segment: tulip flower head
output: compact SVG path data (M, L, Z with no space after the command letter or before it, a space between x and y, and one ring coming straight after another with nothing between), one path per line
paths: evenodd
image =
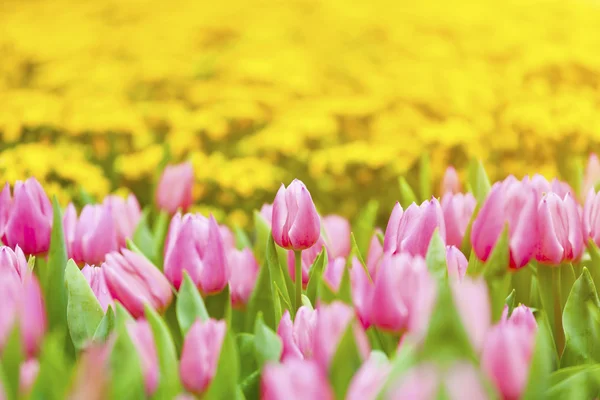
M274 241L281 247L295 251L308 249L315 244L321 235L321 230L320 219L308 190L302 182L296 179L286 188L283 184L277 193L273 204L272 225L272 233Z
M228 258L228 263L231 270L231 275L229 279L229 283L231 292L231 299L234 307L239 307L246 304L254 288L259 270L259 266L251 249L247 248L241 250L233 249L229 251Z
M464 194L460 193L453 194L447 192L442 198L441 202L446 230L446 243L460 248L467 228L476 206L476 200L471 193Z
M600 195L595 192L594 189L590 189L587 195L582 214L583 235L585 240L592 239L597 246L600 246Z
M284 361L291 358L300 359L311 359L313 355L315 330L317 319L317 311L309 308L305 306L301 306L297 312L293 323L289 311L286 310L278 326L277 333L281 339L283 344L283 350L281 360Z
M473 279L466 277L461 281L451 281L450 285L452 292L455 305L463 325L473 347L479 353L482 348L491 325L491 307L488 288L487 284L483 278Z
M366 263L369 273L371 277L375 277L379 268L381 261L383 257L383 246L377 234L381 234L381 230L377 228L371 239L370 244L367 255Z
M263 370L261 384L261 398L265 400L278 400L282 399L293 400L311 400L315 399L326 400L333 400L335 397L324 372L320 369L318 365L312 361L294 359L290 359L280 364L267 364Z
M596 154L592 153L589 156L587 165L586 165L582 187L582 193L588 193L591 189L595 189L596 185L600 182L600 162Z
M461 280L464 278L468 264L468 261L465 256L457 247L453 246L446 246L446 259L448 272L449 276Z
M141 218L141 211L139 203L136 197L132 193L125 199L116 195L110 195L105 198L102 204L109 209L112 215L114 225L116 230L117 242L119 248L126 246L126 241L128 238L132 238Z
M328 245L328 249L332 258L342 257L346 257L349 255L351 248L350 238L351 232L350 224L347 219L337 215L330 215L323 217L322 221L325 231Z
M328 260L332 260L328 249L324 240L321 235L316 243L306 250L302 251L301 259L302 284L305 288L308 283L310 273L310 269L321 252L325 248L327 252ZM295 271L295 262L294 251L290 250L287 255L288 268L292 281L296 282Z
M263 205L260 210L259 213L262 217L268 224L270 227L272 223L273 205L271 204L263 204Z
M129 335L136 349L139 356L142 372L144 377L146 394L150 396L155 392L159 381L159 370L157 352L151 327L147 321L143 320L129 321L126 326Z
M175 165L168 165L163 172L158 184L156 192L156 203L160 209L165 211L170 214L175 214L180 207L185 213L192 203L192 189L194 178L193 165L189 162Z
M103 268L89 265L85 265L81 271L85 278L88 282L91 288L99 302L105 313L108 308L108 306L113 304L113 300L108 290L105 277Z
M373 357L372 357L367 360L355 374L350 383L346 397L347 400L354 400L375 399L383 387L391 370L391 364L386 360L379 360Z
M444 174L441 185L441 194L443 195L447 193L458 193L460 190L460 181L456 169L452 166L448 166Z

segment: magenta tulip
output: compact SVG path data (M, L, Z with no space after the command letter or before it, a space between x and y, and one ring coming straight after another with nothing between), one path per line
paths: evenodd
M542 263L557 264L564 262L569 262L579 260L582 254L584 248L581 219L576 202L568 192L564 198L559 197L556 193L550 192L543 197L538 207L538 224L539 240L536 255L536 259Z
M465 256L457 247L453 246L446 246L446 258L448 273L450 277L457 278L461 280L464 278L468 264L468 261Z
M227 284L230 276L224 241L219 227L212 214L209 219L199 214L185 214L182 218L181 214L176 214L171 221L165 245L165 253L164 270L166 277L179 290L183 277L183 270L187 271L191 279L204 294L210 294L222 291Z
M443 177L441 185L441 194L443 195L447 193L456 193L460 192L460 182L457 171L454 167L450 166L446 170Z
M314 362L304 360L290 359L281 364L267 364L263 370L261 382L261 398L264 400L311 400L315 399L324 400L333 400L335 397L325 374Z
M534 255L538 239L537 222L537 196L533 188L527 183L522 182L511 176L501 182L494 184L472 226L471 239L473 250L479 259L487 261L506 225L508 224L510 259L510 267L515 268L520 268L526 265Z
M91 266L86 264L81 271L85 278L88 282L91 288L99 302L105 313L108 308L108 306L113 304L113 300L108 290L104 273L104 269L100 267Z
M168 165L164 170L157 187L155 199L157 204L160 209L170 214L175 214L180 207L185 213L192 203L192 188L194 180L194 173L192 164L188 162L180 164L174 165Z
M68 256L78 263L96 264L97 265L102 263L108 253L118 250L117 233L111 211L108 207L101 205L85 205L78 220L75 207L70 203L65 212L63 224L64 224L65 238L68 252Z
M376 399L379 393L383 387L391 370L391 366L389 362L371 358L366 361L356 373L350 383L346 397L346 400L355 400Z
M243 307L248 301L255 285L259 270L259 266L251 249L247 248L241 250L233 249L229 251L228 258L228 262L231 273L229 280L231 295L231 300L234 307Z
M413 203L403 213L399 204L397 204L393 211L387 226L384 243L384 251L395 253L407 253L411 255L420 255L424 257L426 255L433 233L437 228L443 241L445 242L446 236L445 224L442 209L437 199L433 198L432 200L423 202L420 206Z
M491 326L491 308L487 283L482 278L474 279L466 277L461 281L452 281L450 286L452 291L455 305L463 325L473 347L477 352L481 351L488 332Z
M17 181L14 186L13 193L13 198L10 204L10 211L4 227L4 234L3 239L6 244L14 249L17 245L22 249L25 254L41 254L47 252L49 248L53 213L51 204L47 196L38 181L34 178L29 178L25 182ZM2 196L2 206L7 207L6 192ZM5 210L1 214L6 214Z
M106 262L102 265L107 287L112 298L120 302L136 319L144 316L144 306L148 305L160 312L165 311L172 301L172 290L165 276L144 256L123 248L120 253L114 252L106 255Z
M283 350L281 358L282 361L292 358L301 359L308 359L312 358L314 345L315 330L317 319L317 311L302 305L297 312L293 324L288 310L285 311L278 327L277 332L283 343Z
M129 335L136 349L140 359L140 364L144 378L146 395L150 396L155 392L158 385L159 377L159 370L157 352L151 327L147 321L143 320L129 321L126 326Z
M202 394L209 386L215 375L220 357L221 349L225 336L227 327L225 322L211 319L205 321L196 320L186 335L183 346L180 364L180 374L183 385L187 391L197 394Z
M347 219L337 215L330 215L323 217L322 221L326 235L328 245L328 249L332 258L342 257L346 257L349 255L351 248L350 238L351 232L350 224Z
M371 238L370 245L368 250L366 263L369 273L371 277L375 277L381 263L383 255L383 246L378 236L382 232L378 228Z
M320 219L313 202L310 193L302 182L296 179L286 188L283 183L276 195L273 205L272 222L272 233L274 241L281 247L295 251L308 249L316 243L321 236Z
M462 243L464 236L476 206L476 200L471 193L464 194L460 193L453 194L447 192L443 197L441 202L446 230L446 243L455 246L460 247Z
M591 189L595 189L596 185L600 182L600 162L596 154L592 153L589 156L584 175L582 186L582 193L584 194L588 193Z
M112 215L117 237L118 248L126 246L126 239L132 238L141 218L141 213L140 206L136 198L132 193L126 199L115 195L110 195L105 198L102 204L109 209Z
M328 259L331 260L327 246L322 237L320 237L315 244L302 252L301 257L302 279L302 284L304 288L308 283L311 267L325 246L326 247ZM288 268L292 281L295 282L295 264L294 251L289 250L287 256Z
M590 189L587 195L582 214L583 235L585 240L592 239L597 246L600 246L600 196L592 189Z

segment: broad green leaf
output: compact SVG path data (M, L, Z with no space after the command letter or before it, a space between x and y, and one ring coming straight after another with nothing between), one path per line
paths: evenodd
M512 290L508 297L506 297L506 301L505 302L506 306L508 306L508 315L511 315L513 310L515 307L516 292L515 289L512 289Z
M432 183L431 170L430 159L428 153L424 152L421 156L420 160L419 177L419 181L421 200L428 200L432 195Z
M127 319L122 317L117 319L116 332L116 338L110 356L111 386L110 391L112 399L146 399L144 377L142 371L141 360L133 342L127 331L125 324ZM121 314L119 305L117 307L117 317Z
M401 203L404 209L413 203L418 203L417 197L411 187L408 183L404 177L400 177L399 180Z
M290 303L288 303L288 299L286 299L282 291L279 287L276 282L273 282L273 287L276 293L277 293L277 297L279 300L279 307L275 307L279 309L276 312L276 318L277 320L281 320L281 316L283 315L284 309L289 311L293 314L294 310ZM281 308L283 305L283 309Z
M283 344L277 333L265 325L261 313L259 313L256 318L254 332L254 344L255 354L258 366L260 369L266 362L273 361L277 361L280 359L283 349Z
M194 284L186 271L183 271L183 280L179 290L176 306L177 321L182 332L185 335L188 331L194 322L198 319L205 321L209 318L209 315L203 300Z
M490 182L482 163L480 160L472 160L471 164L470 164L468 173L469 175L469 182L473 191L473 193L478 202L482 204L485 199L491 188Z
M115 315L113 310L112 305L109 305L106 312L103 317L94 333L93 337L93 341L104 342L108 337L114 328L115 322Z
M244 395L247 399L258 400L260 397L260 389L259 385L261 376L260 370L255 370L249 375L240 382L239 386L242 391Z
M145 316L152 330L158 360L159 374L160 377L156 391L153 395L153 398L158 399L174 398L181 390L181 384L179 378L179 365L175 345L166 323L148 304L145 308Z
M318 290L326 264L327 257L325 247L323 249L314 262L310 269L308 285L306 290L306 294L311 303L315 303L318 294Z
M380 350L384 353L389 356L393 356L395 354L398 347L399 337L390 333L384 332L380 330L373 326L370 326L366 331L369 340L372 348Z
M526 304L531 307L531 306L535 306L531 303L530 304L531 296L532 278L535 273L535 269L530 262L528 265L513 272L511 279L511 287L515 290L514 301L515 306L519 304L519 303Z
M535 347L529 371L528 381L522 399L543 399L549 386L550 375L555 366L555 352L552 341L552 336L549 328L544 321L546 316L539 317L538 330L536 337Z
M600 301L595 286L587 268L584 268L583 273L574 284L568 299L562 316L565 338L565 349L561 361L561 366L572 366L584 363L600 362Z
M354 335L353 320L348 326L340 340L331 362L329 369L329 379L335 394L336 399L344 399L350 382L355 374L362 364L362 360Z
M65 270L67 262L67 253L63 231L62 214L56 196L53 199L53 223L49 253L43 282L44 294L50 329L57 327L67 327L67 294L65 286Z
M0 364L4 372L3 381L0 381L0 385L3 385L5 391L8 399L19 399L20 366L25 358L23 352L23 344L21 339L21 335L18 322L9 330L9 336L4 344L4 348L1 353ZM2 386L0 386L0 395L1 393Z
M352 247L351 254L348 260L349 260L350 263L352 259L352 257L356 257L359 261L361 265L361 266L365 272L368 279L372 284L374 282L373 281L367 266L362 255L360 250L357 245L356 240L353 233L351 231L351 241ZM381 244L382 244L383 247L383 241Z
M125 309L121 303L117 302L115 304L115 326L117 326L122 323L125 323L130 321L134 321L134 319L129 312Z
M258 312L262 312L266 325L274 329L275 329L279 321L275 317L275 311L274 294L273 292L269 267L265 264L262 264L260 268L254 289L251 294L247 307L246 324L246 331L252 331L254 321Z
M266 259L266 264L270 271L270 275L271 279L281 291L283 295L287 300L286 303L290 304L295 308L295 298L292 293L288 293L288 286L285 280L284 274L290 275L286 271L282 270L282 267L278 257L276 247L272 236L270 236L267 242ZM273 294L275 294L274 288L272 287Z
M426 263L431 274L440 282L447 280L448 274L446 256L446 248L444 242L439 233L438 227L436 228L430 241L426 256Z
M266 253L267 245L268 241L271 236L271 228L266 220L262 216L259 211L255 210L254 215L255 240L254 253L260 265L263 265L266 259Z
M209 400L234 399L238 397L237 389L237 384L239 376L239 358L235 341L228 329L225 335L221 349L218 366L213 380L203 398Z
M129 250L145 257L149 260L151 259L130 239L128 237L126 240L126 246L128 250Z
M596 287L600 287L600 250L593 240L594 239L589 239L587 248L591 259L587 265L588 269Z
M491 277L487 279L492 310L492 321L494 322L499 321L501 317L506 304L506 299L509 294L511 282L511 277L508 273L500 277Z
M233 230L234 231L236 246L237 249L251 248L252 246L250 240L244 231L240 227L236 226L235 226Z
M136 246L148 259L152 260L154 252L154 238L148 224L148 220L150 212L150 208L145 208L140 219L133 236L133 242Z
M104 313L100 304L84 276L76 265L73 260L69 260L66 267L65 278L65 284L67 288L68 295L67 314L67 322L71 338L76 349L80 350L86 346L92 338L104 316Z
M215 319L222 319L227 321L227 325L230 326L231 322L231 301L229 288L228 284L222 291L216 294L205 296L204 303L209 316Z
M308 297L303 294L302 297L302 305L309 308L309 309L313 310L314 308L312 303Z
M371 200L367 203L366 207L362 209L353 222L352 227L352 231L355 235L358 248L361 254L366 254L368 250L371 238L374 231L379 207L379 203L375 200Z
M240 376L243 380L245 379L258 369L255 353L255 338L254 334L244 333L240 333L236 335L236 341L240 359Z
M600 376L599 378L600 368L596 365L592 366L587 366L576 372L574 371L569 374L565 374L565 369L555 372L566 375L551 387L545 394L544 399L560 400L565 399L591 399L596 398L600 389ZM553 379L556 379L554 374Z
M151 259L158 268L162 271L163 267L164 260L163 259L165 242L170 222L170 215L165 211L161 211L158 216L155 223L153 234L153 250Z
M66 334L66 326L64 331L58 329L46 335L38 358L40 366L37 378L34 384L31 392L29 398L37 400L62 400L67 398L67 392L70 386L72 366L68 361L64 350L64 340Z

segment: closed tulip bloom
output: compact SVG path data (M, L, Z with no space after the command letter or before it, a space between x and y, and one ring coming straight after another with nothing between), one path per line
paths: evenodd
M85 205L78 220L77 217L75 207L70 203L64 215L64 220L65 238L68 252L68 256L78 263L101 264L104 260L106 255L110 252L118 250L117 234L111 211L108 207L101 205Z
M592 239L596 245L600 246L600 196L592 189L590 189L587 195L582 214L583 235L585 240Z
M355 374L350 383L346 397L346 400L355 400L376 399L381 390L386 382L388 375L391 370L391 364L386 360L380 360L373 357L370 357Z
M460 182L457 171L454 167L450 166L446 169L443 177L441 185L441 194L452 193L456 193L460 192Z
M223 241L225 249L227 252L232 249L236 249L236 241L234 236L231 230L225 225L219 225L219 230L221 234Z
M106 261L102 266L107 286L112 298L118 301L136 318L142 317L144 313L144 308L146 304L160 312L166 310L172 300L171 286L163 274L144 256L126 249L122 249L121 254L116 252L111 253L106 256Z
M366 263L370 276L374 278L380 265L383 255L383 246L377 234L382 232L377 228L371 239L370 244L368 251Z
M147 321L143 320L129 321L126 326L129 335L138 353L141 367L144 378L146 395L150 396L155 393L159 380L159 370L157 352L151 327Z
M479 259L486 262L502 233L506 224L508 224L510 259L510 267L515 268L520 268L526 265L535 254L538 236L537 225L537 196L531 185L519 181L511 176L501 182L494 184L472 226L471 239L473 250Z
M443 212L446 231L446 243L455 246L460 247L469 223L471 219L476 206L476 200L471 193L458 193L454 194L450 193L446 193L442 198L441 205Z
M315 330L317 319L317 311L309 308L305 306L301 306L297 312L294 322L292 322L289 311L286 310L278 326L277 333L281 339L283 344L283 350L281 360L284 361L291 358L300 359L308 359L312 358L314 345Z
M242 250L233 249L229 251L228 258L228 263L231 270L231 275L229 279L229 283L231 292L231 301L236 308L246 304L254 288L259 270L259 266L251 249L246 248Z
M311 400L315 399L324 400L334 400L333 392L324 373L313 361L309 361L294 359L290 359L281 364L270 363L266 365L262 373L261 386L261 398L264 400L279 400L283 399L292 400Z
M301 256L302 276L302 281L303 287L307 286L310 274L310 269L320 253L323 249L325 247L327 251L328 260L332 260L325 242L323 238L320 236L315 244L302 252ZM295 282L295 263L294 252L290 250L287 256L288 268L292 281Z
M363 329L355 320L354 311L351 307L339 301L335 301L330 304L321 304L317 310L318 314L315 330L314 345L314 357L318 364L324 371L328 370L330 363L347 328L351 324L358 349L363 358L366 359L370 350L369 342Z
M347 219L337 215L329 215L324 217L322 221L326 234L328 245L328 249L332 258L342 257L346 257L350 254L351 245L350 241L351 229L350 224Z
M165 211L170 214L175 214L180 207L185 213L192 203L192 189L194 178L193 165L189 162L184 163L175 165L168 165L164 170L157 187L155 199L157 204L160 209Z
M519 326L523 328L527 331L529 335L535 335L537 328L537 323L533 314L530 308L524 305L520 305L514 309L508 318L508 307L505 306L504 313L503 311L502 321L514 325Z
M109 209L112 215L114 225L116 230L118 248L126 246L126 239L132 238L141 218L141 210L137 199L132 193L125 199L116 195L106 196L102 204Z
M329 286L336 292L338 291L343 277L344 271L346 268L346 259L342 257L337 258L329 261L327 265L323 274L323 277Z
M582 185L582 193L587 194L591 189L595 189L596 185L600 182L600 162L596 154L591 153L588 159L588 162L585 169L584 177Z
M545 195L542 199L538 207L538 224L539 240L536 255L537 260L544 263L555 264L579 260L582 254L584 248L581 219L576 202L569 193L563 198L552 192Z
M13 197L8 218L4 230L4 239L6 244L12 248L19 246L25 254L41 254L47 252L49 248L53 213L51 204L47 196L38 181L34 178L29 178L25 182L17 181L14 186Z
M164 270L166 277L179 290L183 277L183 270L187 271L191 279L204 294L210 294L222 291L228 283L230 275L224 241L218 224L212 215L208 218L198 214L187 214L182 216L178 214L173 217L170 226L165 245L165 253Z
M108 306L113 304L113 300L108 290L105 278L104 271L102 267L97 267L89 265L85 265L81 271L91 288L99 302L105 313L108 308Z
M446 259L448 272L449 276L457 278L461 280L464 278L468 264L468 261L465 256L457 247L453 246L446 246Z
M488 332L491 326L491 308L487 283L482 278L472 279L466 276L461 282L455 281L451 282L451 288L454 302L464 328L474 349L478 352L480 352L484 344Z
M292 250L304 250L314 245L321 235L321 230L320 219L308 190L302 182L296 179L286 188L283 184L277 193L273 204L272 223L272 233L274 241L281 247Z
M186 335L183 346L180 364L180 374L183 385L187 391L197 394L202 394L209 386L215 375L219 359L227 328L225 322L211 319L205 321L197 320L192 326Z
M3 277L10 275L17 279L21 280L25 278L30 272L27 260L21 248L17 245L14 250L6 246L0 246L0 276Z
M392 211L385 231L383 249L384 253L393 252L396 250L397 244L398 232L404 211L402 207L399 202L396 202Z

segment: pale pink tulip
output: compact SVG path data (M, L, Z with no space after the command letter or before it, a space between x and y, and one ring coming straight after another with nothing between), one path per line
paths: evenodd
M136 349L140 359L140 364L144 378L146 395L150 396L155 392L159 382L159 370L157 352L151 327L147 321L143 320L129 321L126 326L129 335Z
M491 326L491 308L487 283L482 278L474 279L466 277L461 281L451 281L451 286L454 302L463 326L468 336L473 347L477 352L481 351L488 332Z
M81 271L85 278L88 282L91 288L99 302L105 313L108 308L108 306L113 304L113 300L109 292L106 282L103 268L99 267L91 266L86 264Z
M5 227L10 215L11 204L12 202L10 187L10 184L7 182L0 193L0 240L5 242L4 235Z
M600 162L596 154L592 153L589 156L585 171L584 176L582 187L582 193L584 194L588 193L591 189L595 189L596 185L600 182Z
M297 313L293 323L288 310L285 311L278 327L277 332L283 343L283 350L281 358L282 361L292 358L301 359L308 359L312 358L314 345L315 330L317 319L317 311L301 305Z
M231 300L234 307L243 307L249 299L255 285L259 270L259 266L251 249L247 248L242 250L230 249L228 256L228 262L231 272L229 280L229 284L231 293Z
M471 193L458 193L454 194L450 193L446 193L442 198L441 202L446 230L446 240L447 244L460 247L472 216L476 206L476 200Z
M346 400L355 400L376 399L379 393L382 389L387 379L388 375L391 370L390 362L369 358L355 374L350 383L346 397Z
M468 261L465 256L457 247L453 246L446 246L446 259L448 272L449 276L462 280L465 275L468 264Z
M155 199L159 208L171 214L175 214L180 207L185 213L192 203L192 188L194 180L194 172L191 162L184 163L175 165L168 165L164 170L157 187Z
M346 259L342 257L337 258L329 261L327 265L323 274L323 277L327 283L335 292L339 291L340 286L343 275L346 268Z
M23 362L20 366L19 383L19 393L23 396L30 392L37 378L38 372L39 374L40 365L37 359L32 358Z
M263 370L261 384L261 398L264 400L312 400L316 399L323 400L333 400L334 396L325 374L313 361L290 359L281 364L267 364Z
M141 218L141 210L137 199L132 193L125 199L116 195L112 195L106 196L102 204L109 209L112 215L113 221L116 231L118 247L126 247L126 240L132 238L139 223Z
M366 263L369 273L371 277L375 277L380 266L383 255L383 247L377 234L382 232L377 228L371 239L370 244L368 251Z
M592 189L590 189L587 195L582 214L583 237L585 241L592 239L597 246L600 246L600 196Z
M259 213L268 224L270 227L272 223L273 208L273 205L271 204L263 204Z
M351 289L353 304L358 318L364 329L368 329L371 325L371 313L370 306L371 306L374 289L374 285L370 280L360 262L355 256L352 260L352 268L350 269ZM376 276L372 276L372 279L376 280Z
M444 174L441 185L441 194L443 195L447 193L456 193L460 192L460 181L456 169L452 166L448 166Z
M568 183L561 181L556 178L554 178L551 182L541 175L535 174L530 179L527 175L523 180L524 183L529 183L533 188L537 195L538 203L545 194L553 192L559 196L559 197L564 198L567 193L571 193L572 197L574 192Z
M325 231L328 244L328 249L332 258L345 257L349 255L351 248L351 229L350 224L347 219L337 215L330 215L323 217L322 221Z

